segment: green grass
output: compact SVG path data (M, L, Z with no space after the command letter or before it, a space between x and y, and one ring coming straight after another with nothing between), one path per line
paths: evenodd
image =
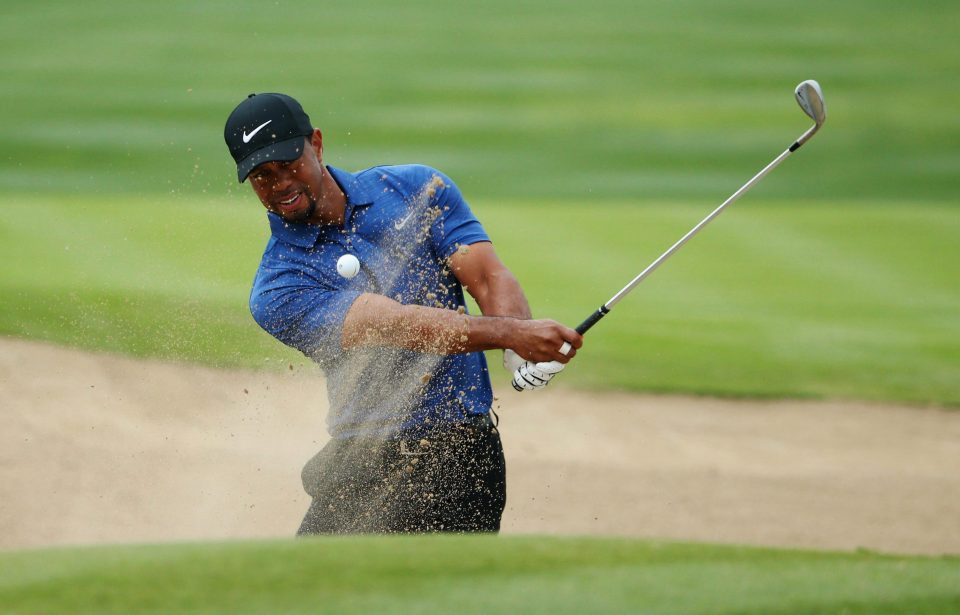
M653 614L734 613L780 614L793 613L954 613L960 606L960 559L894 556L866 553L827 553L605 539L437 536L431 537L337 538L291 541L68 549L0 554L0 600L6 613L227 613L529 613L558 614L643 612Z
M564 376L565 383L586 387L741 396L836 397L955 405L960 403L960 293L953 269L930 264L960 262L960 220L951 206L934 204L784 203L744 199L663 266L588 335L586 351ZM304 360L260 331L246 310L250 283L268 232L253 194L230 201L191 197L103 199L20 196L0 211L0 260L21 263L0 275L0 332L72 345L225 366L269 366ZM701 205L655 203L640 207L615 202L593 207L585 217L581 205L518 201L492 205L483 200L475 205L498 247L527 290L536 314L576 325L706 214ZM57 224L38 224L28 221L38 209ZM535 239L517 230L533 225L539 229Z
M785 2L680 0L671 2L540 0L518 3L501 0L471 4L418 0L400 4L379 0L330 4L286 2L265 6L251 0L147 3L92 0L81 9L66 0L39 3L9 0L0 21L0 58L7 123L1 136L6 163L0 170L0 185L19 190L104 193L225 192L231 185L230 163L220 135L226 115L249 91L286 90L301 98L315 122L327 131L327 155L349 167L416 160L442 167L472 195L518 198L717 199L790 143L809 123L792 101L792 87L804 78L818 78L825 88L830 118L797 173L782 173L764 188L768 195L788 199L802 193L830 199L954 199L957 190L960 90L960 61L955 44L960 5L947 0L910 4L873 0Z
M0 274L4 302L0 312L0 332L88 348L229 366L263 366L265 358L303 358L297 352L278 352L279 344L260 331L251 318L246 304L255 268L269 232L258 209L220 201L196 199L77 199L40 199L45 203L37 208L37 197L23 197L6 206L0 215L0 258L23 263ZM27 222L38 208L58 221L54 224Z
M495 237L505 260L520 275L537 312L575 324L797 137L810 124L790 96L795 83L814 76L824 87L830 119L820 134L631 296L589 337L590 353L561 379L576 386L735 396L841 397L954 405L960 402L958 221L960 80L955 28L960 12L957 2L762 2L758 0L653 2L545 0L462 5L434 0L337 3L161 2L43 2L10 1L0 11L0 70L7 122L0 136L0 333L99 349L224 365L251 365L299 360L257 330L246 313L246 293L267 230L247 187L237 185L221 135L225 115L250 91L284 90L298 96L324 132L326 161L352 170L380 163L420 162L440 167L459 183Z
M960 218L951 206L889 204L871 208L849 203L770 203L744 200L712 224L645 281L588 335L585 359L564 375L574 382L595 387L718 395L856 398L957 404L960 400L960 294L953 267L930 267L933 262L960 263ZM579 323L704 216L707 210L673 204L633 207L613 204L595 208L585 220L578 206L554 207L543 226L542 250L507 232L498 233L506 253L524 255L511 260L540 312L570 323ZM518 211L487 216L506 231ZM535 211L518 210L533 219ZM556 254L564 255L558 268Z

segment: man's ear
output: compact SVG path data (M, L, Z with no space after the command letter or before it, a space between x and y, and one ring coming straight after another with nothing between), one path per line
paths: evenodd
M323 150L322 141L322 134L319 128L315 128L313 132L310 137L311 145L315 151L319 160L322 160L322 154Z

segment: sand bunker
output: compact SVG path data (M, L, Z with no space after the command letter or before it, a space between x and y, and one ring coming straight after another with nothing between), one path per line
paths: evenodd
M960 412L850 403L766 402L580 393L553 385L549 391L519 394L509 390L503 373L498 405L508 464L508 500L503 533L623 535L713 542L837 549L867 548L901 553L960 553ZM326 442L324 383L312 366L299 364L285 374L219 370L83 352L20 340L0 338L0 549L79 544L292 536L308 504L299 479L301 465Z

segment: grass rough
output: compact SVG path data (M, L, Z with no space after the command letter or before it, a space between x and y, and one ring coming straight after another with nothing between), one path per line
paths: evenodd
M685 544L622 539L462 536L317 538L311 540L82 548L0 553L0 600L9 614L46 612L97 613L355 613L610 613L639 612L659 614L722 613L952 613L960 606L960 559L953 557L915 557L882 555L869 552L833 553Z

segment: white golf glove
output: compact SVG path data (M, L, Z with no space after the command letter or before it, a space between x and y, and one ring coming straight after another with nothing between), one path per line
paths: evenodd
M505 349L503 356L503 366L506 371L513 373L517 371L526 361L514 351L510 349Z
M515 371L512 383L515 390L519 391L540 389L546 386L553 378L558 373L564 369L565 365L557 361L535 363L524 362Z

